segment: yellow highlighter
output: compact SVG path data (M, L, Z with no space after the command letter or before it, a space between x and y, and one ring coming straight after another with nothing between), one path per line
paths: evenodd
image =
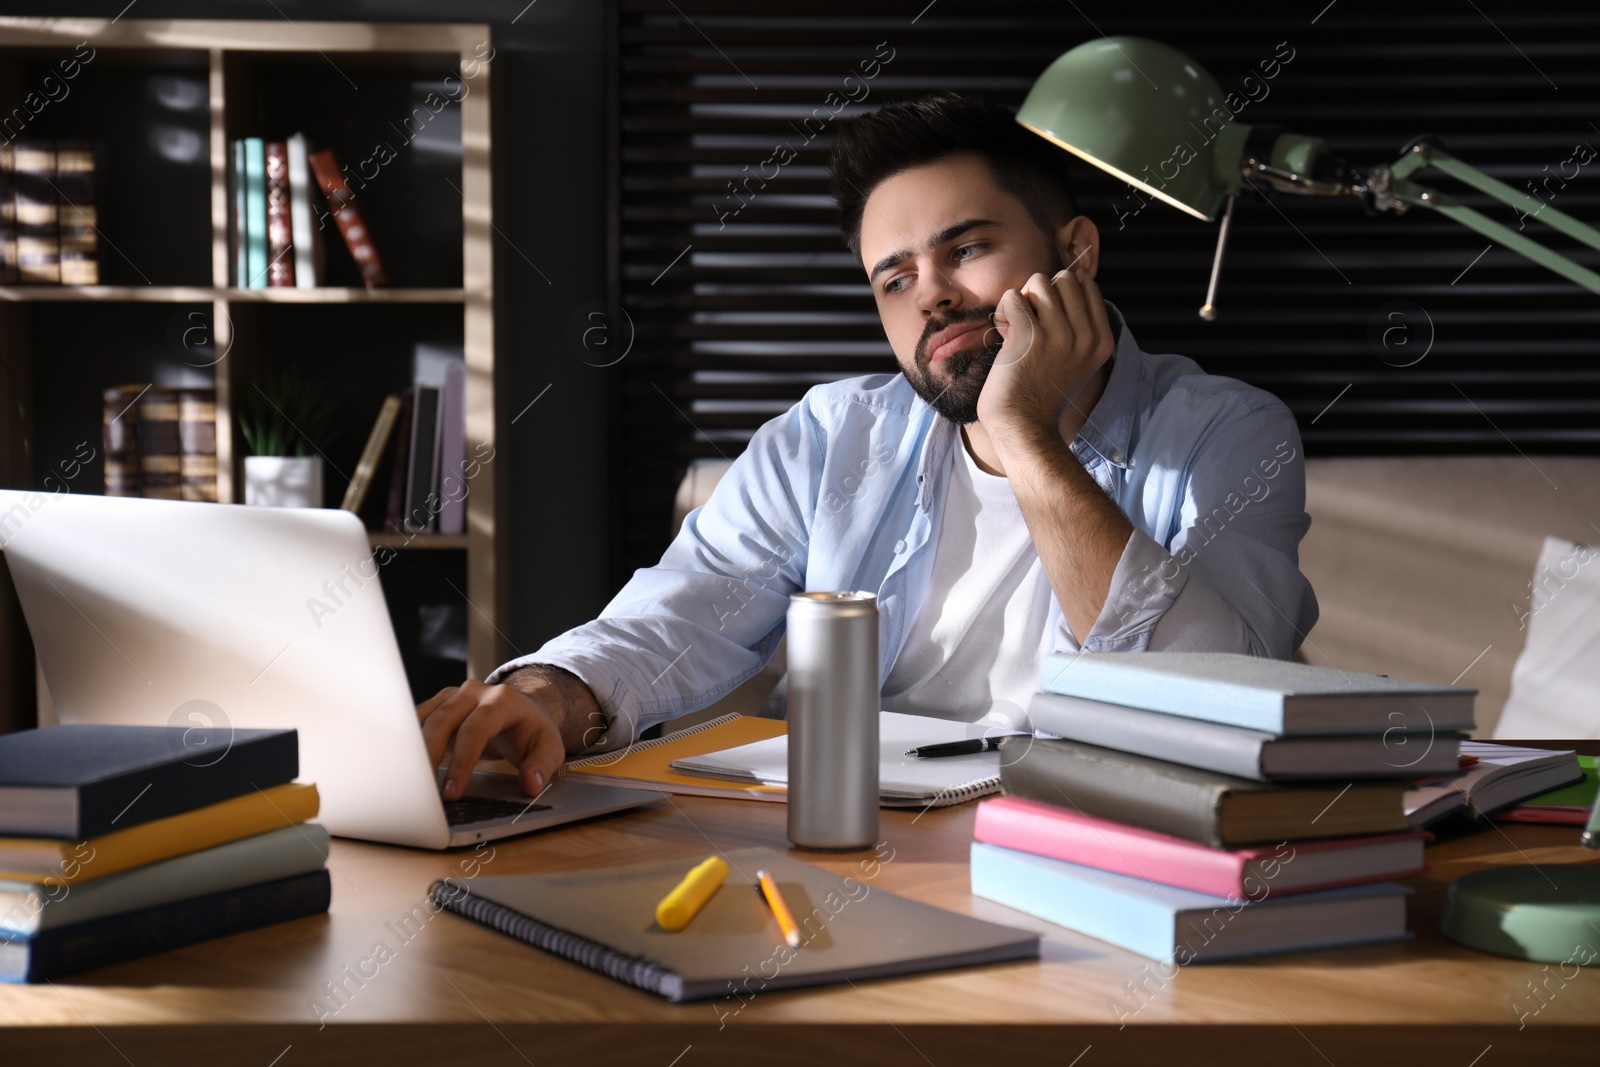
M672 932L683 930L722 885L728 873L728 865L722 858L713 856L694 867L670 893L657 904L655 914L657 923L662 929Z

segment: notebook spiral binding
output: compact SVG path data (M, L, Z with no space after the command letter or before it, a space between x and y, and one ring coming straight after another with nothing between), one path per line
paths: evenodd
M955 805L990 795L1001 790L1001 780L999 776L992 776L940 791L932 800L920 799L880 798L880 806L891 808L921 808L928 809Z
M471 895L469 887L463 883L439 880L429 886L429 897L437 906L482 924L521 941L633 986L676 1000L681 998L681 981L676 974L653 963L625 955L588 939L539 922L511 908Z
M563 774L570 770L581 770L591 767L606 766L617 761L627 754L651 749L675 742L683 738L713 729L740 718L739 713L730 713L692 727L645 741L637 741L618 752L602 753L566 762L558 773Z

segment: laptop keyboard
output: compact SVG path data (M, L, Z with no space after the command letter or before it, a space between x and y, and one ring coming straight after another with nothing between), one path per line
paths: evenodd
M456 800L443 802L447 822L453 826L515 816L525 812L529 813L550 810L550 805L478 796L469 796Z

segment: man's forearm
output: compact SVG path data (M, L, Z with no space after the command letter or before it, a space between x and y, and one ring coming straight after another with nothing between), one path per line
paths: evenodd
M559 728L564 747L569 754L594 750L603 752L614 739L607 735L607 719L591 689L576 675L562 668L544 664L534 664L517 669L503 679L503 683L521 692L534 700L554 718Z
M1134 527L1082 466L1066 444L1051 428L1019 433L995 443L1045 571L1073 635L1082 644L1103 609L1110 592L1112 577Z

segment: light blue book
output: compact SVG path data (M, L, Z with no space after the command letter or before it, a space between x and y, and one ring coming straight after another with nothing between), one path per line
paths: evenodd
M1405 901L1411 890L1394 883L1376 883L1309 893L1272 895L1270 878L1266 880L1266 896L1254 901L1214 896L975 841L971 847L972 893L1153 959L1180 964L1362 944L1406 938Z
M245 138L244 142L245 152L245 175L247 271L247 288L264 289L267 285L269 263L268 250L265 144L262 138Z
M1276 735L1382 734L1388 732L1469 731L1474 728L1473 707L1474 689L1403 680L1351 671L1229 653L1144 652L1140 653L1053 653L1041 667L1042 691L1246 728Z
M112 916L312 872L324 867L329 851L329 834L321 824L305 822L70 885L0 881L0 939L14 939Z
M246 151L243 139L237 139L232 142L232 169L231 173L234 222L235 250L233 284L237 287L247 287L249 274L247 231L248 211L246 193Z

